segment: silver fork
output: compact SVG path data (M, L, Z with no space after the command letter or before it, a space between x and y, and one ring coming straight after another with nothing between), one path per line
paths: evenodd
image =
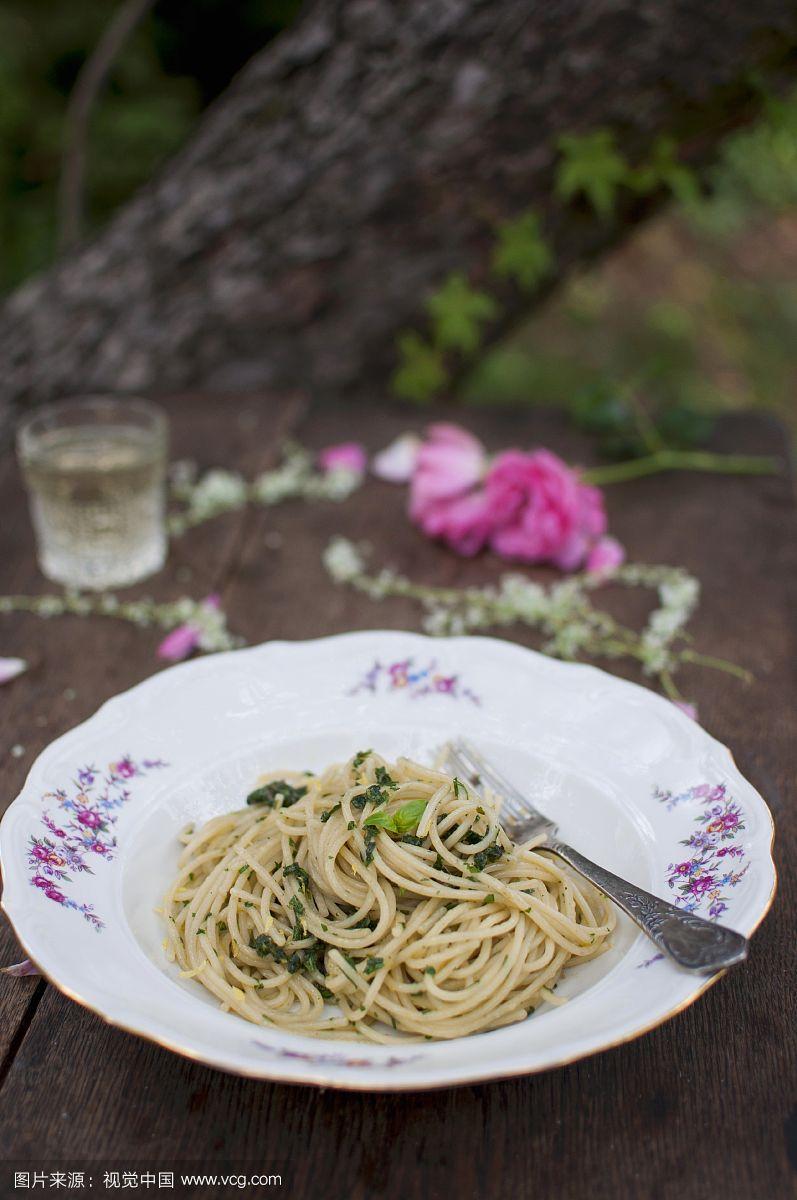
M502 797L501 824L513 841L522 842L543 833L547 838L544 848L560 857L608 896L647 934L660 950L671 957L682 967L692 971L713 972L725 969L744 960L748 955L749 942L744 936L730 929L686 912L625 880L593 862L556 837L557 825L534 807L530 800L507 780L468 743L457 739L446 747L447 763L475 789L483 783Z

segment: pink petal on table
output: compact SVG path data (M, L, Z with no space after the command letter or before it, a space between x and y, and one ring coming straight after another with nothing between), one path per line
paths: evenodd
M414 472L422 442L418 435L408 433L398 437L388 446L371 459L371 471L376 477L388 482L399 484L409 482Z
M0 658L0 684L7 683L27 670L27 662L23 658Z
M162 640L157 650L157 656L161 659L172 662L182 661L197 647L200 637L199 631L192 624L184 624L174 629Z
M687 716L694 721L698 721L698 710L696 705L687 701L673 701L676 707L682 711Z
M366 452L361 444L356 442L347 442L330 446L321 450L317 457L318 465L322 471L327 472L338 470L344 470L359 474L364 474L366 468L367 460Z
M14 977L37 976L41 973L34 963L30 959L25 959L20 962L0 968L0 972Z
M199 645L201 633L192 623L185 623L175 628L162 640L157 650L157 656L165 661L175 662L183 660ZM216 609L220 607L221 600L218 594L214 593L207 596L202 603L205 608Z
M603 536L595 543L587 555L586 564L586 570L592 574L608 575L622 565L626 557L624 548L618 540L610 536Z

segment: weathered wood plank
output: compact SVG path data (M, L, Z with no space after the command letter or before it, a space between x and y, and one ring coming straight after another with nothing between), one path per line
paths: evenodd
M779 824L780 898L754 941L750 964L720 981L702 1000L673 1021L636 1042L569 1067L528 1079L419 1096L351 1096L242 1080L193 1064L109 1027L48 988L0 1089L0 1116L15 1155L63 1157L212 1164L234 1163L283 1171L290 1194L359 1197L554 1196L568 1200L639 1195L659 1200L719 1194L730 1198L789 1193L784 1079L793 1074L795 1012L791 971L795 901L795 820L782 799L794 774L794 591L797 526L788 478L749 480L685 476L645 480L610 494L612 524L634 558L682 563L702 577L706 597L694 625L698 645L751 666L759 680L751 689L703 670L684 677L688 694L699 702L705 726L733 747L741 767L769 798ZM329 584L319 564L320 551L335 531L371 541L378 564L386 561L433 582L483 580L501 569L492 564L462 562L423 541L405 522L402 491L373 483L341 506L291 504L250 518L241 557L225 588L225 604L236 626L251 639L309 636L367 626L418 627L418 610L401 602L373 603ZM408 424L407 414L340 409L311 415L299 428L302 439L313 445L360 435L375 449ZM481 413L469 417L494 449L514 441L547 442L570 457L584 456L588 448L551 417ZM757 417L725 422L717 446L782 454L781 433ZM114 690L117 680L98 677L90 685ZM216 443L217 462L233 448ZM19 708L8 734L22 725ZM142 674L152 662L136 659Z

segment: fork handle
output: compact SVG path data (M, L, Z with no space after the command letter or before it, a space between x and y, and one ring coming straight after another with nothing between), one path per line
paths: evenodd
M702 972L713 972L725 969L744 960L748 956L749 940L735 931L682 910L621 878L590 860L567 844L552 839L540 848L551 851L568 863L615 902L651 939L665 953L685 969Z

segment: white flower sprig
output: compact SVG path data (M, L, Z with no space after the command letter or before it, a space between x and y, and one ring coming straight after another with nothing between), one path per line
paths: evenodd
M416 599L424 609L423 628L432 635L460 635L487 628L520 623L538 630L545 638L540 648L546 654L571 661L583 657L616 659L630 657L640 662L644 673L655 678L670 699L683 700L672 678L680 663L691 662L723 669L749 681L750 674L734 664L699 654L690 648L685 628L698 603L700 583L680 567L628 563L612 571L610 576L593 573L576 574L547 588L518 573L506 573L495 587L443 588L417 584L387 568L369 575L361 550L349 540L338 536L329 544L322 557L327 571L336 582L349 585L378 601L391 595ZM642 586L656 590L660 603L641 632L625 627L593 602L595 590L609 581L627 586Z
M92 595L71 591L60 594L48 594L35 596L17 595L0 596L0 613L27 612L43 618L51 618L69 614L81 617L100 616L126 621L141 628L154 627L168 632L186 624L197 630L196 646L206 653L229 650L243 644L243 640L229 631L225 614L219 607L209 606L206 601L183 597L171 603L161 603L147 597L125 602L109 592Z
M183 506L180 510L170 515L167 523L171 536L179 536L189 529L223 513L240 509L251 503L270 507L290 499L299 498L309 501L342 502L362 485L364 473L340 467L326 471L317 471L312 454L296 444L289 444L285 449L282 463L275 469L263 472L250 481L237 472L214 467L198 477L196 465L186 461L174 463L170 472L171 497Z

